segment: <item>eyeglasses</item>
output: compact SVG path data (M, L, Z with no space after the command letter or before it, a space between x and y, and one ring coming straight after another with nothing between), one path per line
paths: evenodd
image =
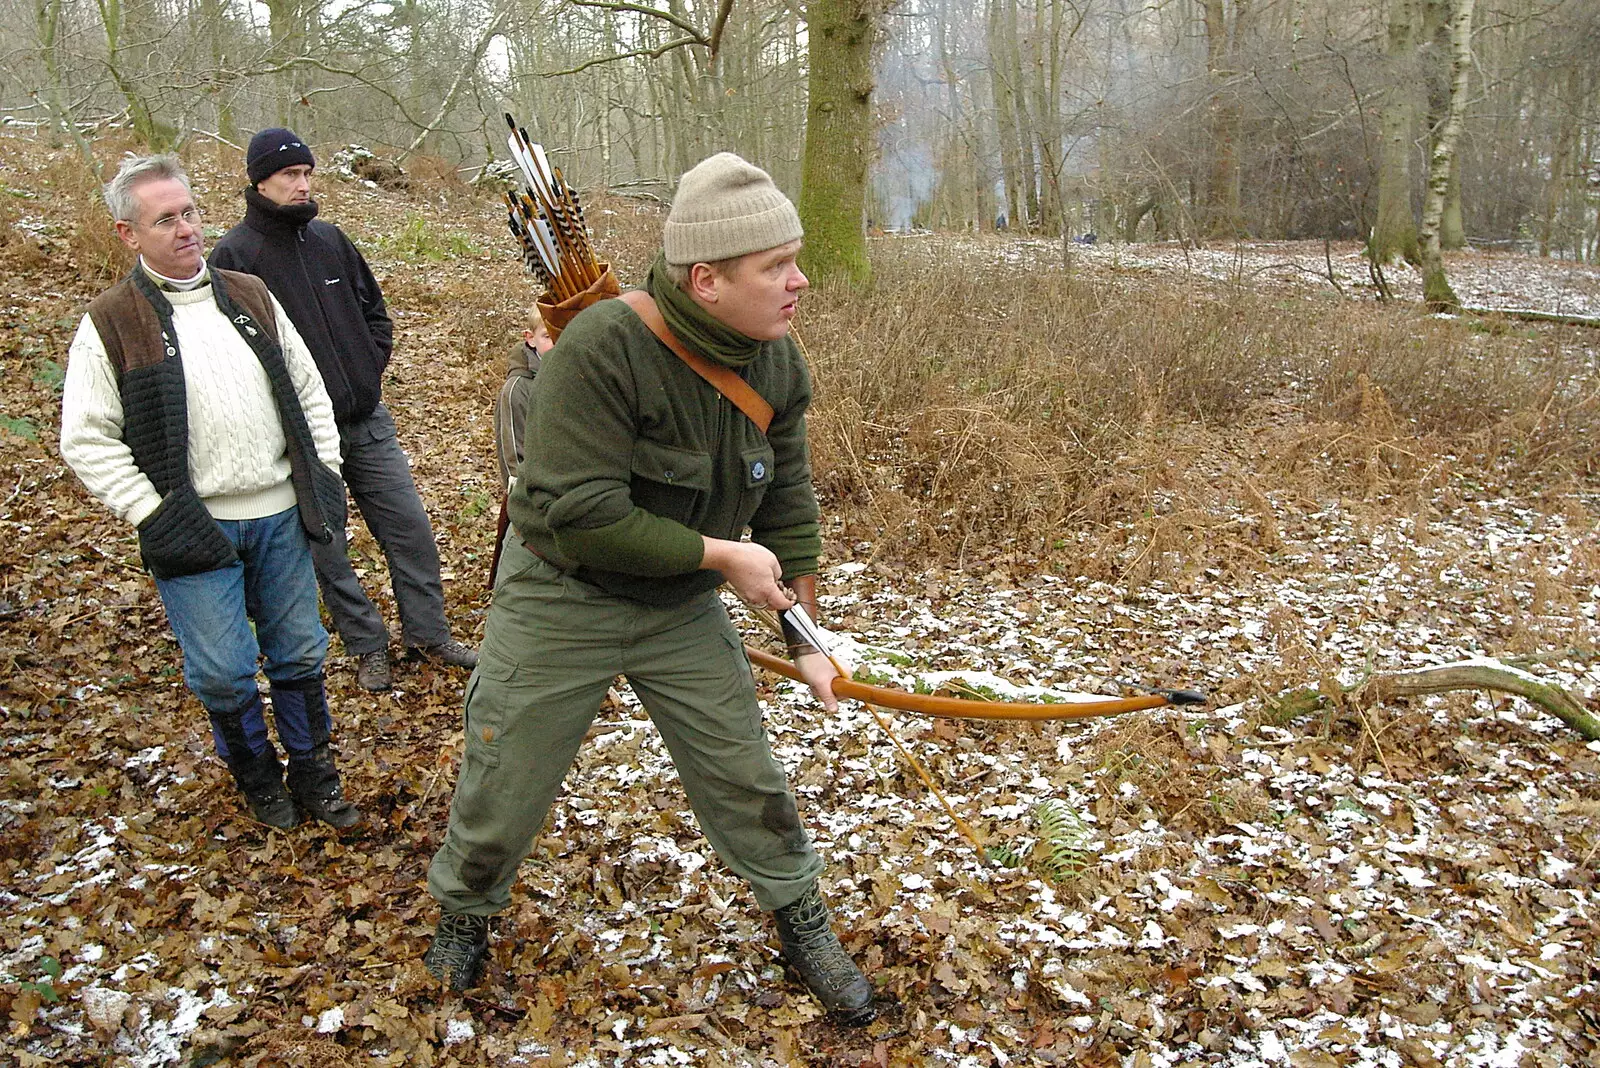
M149 228L166 233L170 233L175 230L180 219L191 227L198 227L202 219L202 212L198 207L192 206L180 213L167 214L159 217L149 224Z

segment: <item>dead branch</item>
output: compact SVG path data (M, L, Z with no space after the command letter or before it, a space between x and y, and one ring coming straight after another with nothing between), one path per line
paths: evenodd
M707 45L711 42L692 22L674 12L642 4L632 3L625 0L569 0L574 6L595 8L623 12L630 12L661 19L682 31L695 37L698 44Z
M185 135L185 142L197 137L204 137L242 152L246 150L244 146L239 145L223 137L219 133L202 129L191 129Z
M1600 721L1580 701L1563 687L1493 658L1479 658L1412 671L1373 675L1341 692L1352 695L1358 706L1387 702L1395 698L1468 690L1504 692L1525 698L1561 721L1587 740L1600 740ZM1301 689L1280 694L1267 702L1275 716L1291 718L1324 708L1335 701L1319 689Z
M1589 663L1600 659L1600 650L1590 649L1570 648L1572 649L1540 651L1522 655L1499 658L1501 662L1516 667L1523 668L1531 666L1569 661L1580 663Z

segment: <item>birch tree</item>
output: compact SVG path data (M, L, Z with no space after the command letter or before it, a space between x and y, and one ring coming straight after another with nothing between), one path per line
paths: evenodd
M1428 189L1425 197L1419 241L1425 303L1435 310L1458 310L1459 301L1449 284L1443 262L1440 238L1440 229L1456 148L1464 118L1470 77L1473 0L1451 0L1452 6L1449 19L1450 71L1448 108L1443 124L1434 137L1430 161Z

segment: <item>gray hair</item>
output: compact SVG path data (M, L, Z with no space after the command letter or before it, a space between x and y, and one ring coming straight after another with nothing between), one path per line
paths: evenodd
M103 189L104 199L114 220L136 222L138 204L134 195L135 186L148 181L171 179L179 181L192 196L190 181L178 157L172 154L160 154L142 157L130 157L123 160L117 174Z

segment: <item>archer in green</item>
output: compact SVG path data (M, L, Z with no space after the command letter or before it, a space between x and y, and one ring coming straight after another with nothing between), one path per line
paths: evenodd
M774 913L784 956L827 1010L856 1025L874 1018L873 989L838 941L816 882L822 868L764 729L750 667L716 589L726 580L751 605L783 610L800 600L815 618L815 574L821 545L804 421L812 390L805 363L788 330L798 300L809 284L796 263L803 232L795 209L762 169L722 152L684 174L664 231L664 248L644 287L652 299L603 300L568 324L534 382L522 461L508 507L516 536L507 540L478 664L466 692L466 745L446 837L429 868L429 889L444 911L424 962L432 973L458 992L477 983L488 956L488 918L507 908L516 875L615 675L624 673L663 737L700 824L724 864L751 884L758 906ZM832 664L810 645L792 643L796 665L825 707L834 708ZM697 357L710 363L711 381L689 365ZM736 403L745 386L760 396Z

